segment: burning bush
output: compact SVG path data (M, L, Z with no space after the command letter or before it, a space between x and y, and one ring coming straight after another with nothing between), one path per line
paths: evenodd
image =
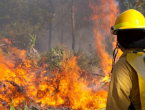
M64 107L71 109L79 109L83 110L88 109L95 109L104 108L106 104L107 92L102 89L98 80L86 72L83 71L77 64L77 57L73 55L67 54L65 53L70 53L61 49L56 48L51 50L42 56L41 60L36 60L34 66L32 62L36 59L31 60L28 58L25 50L20 50L16 48L11 45L2 46L0 50L0 76L1 74L0 81L0 107L3 107L3 109L9 108L13 106L18 107L23 106L24 100L29 108L34 106L39 109L43 109L57 107L59 108ZM53 62L58 63L59 61L60 65L59 66L52 63ZM11 99L12 97L14 102L11 106ZM50 73L51 68L48 66L51 66L54 65ZM46 59L43 59L45 55ZM55 57L56 54L56 59Z

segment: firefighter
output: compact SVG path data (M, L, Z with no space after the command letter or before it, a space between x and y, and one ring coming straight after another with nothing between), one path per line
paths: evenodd
M143 15L138 11L133 9L128 9L130 10L125 11L118 16L115 23L114 27L111 28L112 32L112 34L117 35L117 47L115 48L120 48L123 52L122 56L120 58L117 62L113 67L113 68L110 85L109 88L108 96L106 110L145 110L145 19ZM115 58L116 54L114 54Z

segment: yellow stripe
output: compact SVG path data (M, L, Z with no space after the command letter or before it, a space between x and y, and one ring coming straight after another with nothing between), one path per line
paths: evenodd
M117 29L123 26L126 26L131 25L127 22L122 22L124 23L117 24L113 27L115 27L115 29Z

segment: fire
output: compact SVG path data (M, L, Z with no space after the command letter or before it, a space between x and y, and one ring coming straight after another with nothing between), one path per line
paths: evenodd
M102 106L103 102L106 102L106 100L102 100L102 102L100 105L101 100L98 98L101 98L100 94L101 95L106 99L106 98L107 97L102 94L107 92L103 91L101 93L93 92L91 88L88 87L88 85L87 81L83 78L79 77L81 76L80 69L77 65L77 62L75 57L74 57L67 61L64 61L62 65L62 72L58 73L53 73L57 75L53 80L49 82L47 79L47 83L43 84L39 86L42 93L46 93L47 98L43 95L42 94L42 99L38 100L40 101L43 99L44 103L43 101L42 104L46 104L51 105L56 106L65 105L72 108L73 109L77 109L79 108L84 110L88 108L90 109L93 108L99 108ZM53 91L46 92L44 92L51 89ZM55 89L54 87L55 85Z
M90 6L93 11L93 15L92 15L91 19L94 23L94 35L96 42L96 46L97 52L99 56L101 59L101 65L102 69L106 75L109 74L110 74L112 67L112 58L106 51L105 37L108 36L109 38L110 32L110 27L113 26L117 15L118 11L117 7L116 2L115 0L110 0L104 1L106 0L100 0L98 4L100 5L98 6L97 6L92 3L91 2ZM114 42L113 44L113 48L114 48L116 44L114 46Z
M15 107L22 103L22 101L25 100L28 106L37 106L42 109L45 109L49 107L65 107L73 110L77 109L82 110L97 110L103 108L105 108L107 100L107 91L105 91L100 83L109 81L110 77L109 73L110 73L112 66L112 59L110 55L106 52L105 41L105 36L109 35L110 31L110 28L114 23L118 10L116 5L115 0L106 0L108 1L101 0L99 7L90 4L91 9L93 10L94 14L91 19L95 22L94 29L94 35L96 40L96 44L97 52L101 59L101 65L102 69L105 74L105 78L100 80L100 82L96 79L91 78L93 82L90 82L87 74L84 74L77 64L77 58L75 57L68 59L64 57L62 64L59 71L54 70L50 73L44 67L48 65L42 66L37 66L36 61L34 65L33 62L27 58L25 50L20 50L14 47L8 46L12 43L7 40L5 38L4 41L9 45L0 49L0 109L6 110L10 106L11 102L11 98L13 98Z
M45 66L40 67L35 65L33 65L33 62L27 58L25 50L20 50L14 47L8 46L5 47L0 49L0 88L0 105L1 109L5 110L6 109L10 106L11 102L11 98L13 98L15 107L22 103L24 99L25 100L28 106L35 105L39 106L40 108L45 109L48 107L64 107L72 109L90 110L95 109L105 108L107 99L107 92L101 88L100 84L95 82L95 78L92 83L87 77L87 74L83 75L82 71L77 65L77 58L73 57L69 59L64 58L62 65L59 71L55 71L55 69L51 74L51 75L46 71ZM3 103L1 103L2 100Z
M94 25L93 29L94 35L94 37L96 41L96 46L97 52L101 60L101 67L106 76L100 81L106 83L110 82L110 79L112 67L112 56L110 56L106 50L106 43L105 41L107 36L109 41L110 30L111 26L113 26L115 23L116 18L119 11L117 7L116 1L114 0L101 0L96 3L99 4L99 6L94 3L90 3L90 6L93 12L91 19L93 21ZM116 47L117 39L115 35L114 37L114 42L113 40L112 44L113 50ZM119 49L118 55L116 59L119 59L119 57L122 53Z

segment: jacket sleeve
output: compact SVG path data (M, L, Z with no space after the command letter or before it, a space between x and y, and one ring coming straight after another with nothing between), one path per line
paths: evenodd
M132 89L132 83L130 71L129 65L124 61L126 60L120 59L115 66L114 66L112 75L110 84L109 89L108 95L107 104L106 110L129 110L130 103L131 103L129 98L131 89Z

